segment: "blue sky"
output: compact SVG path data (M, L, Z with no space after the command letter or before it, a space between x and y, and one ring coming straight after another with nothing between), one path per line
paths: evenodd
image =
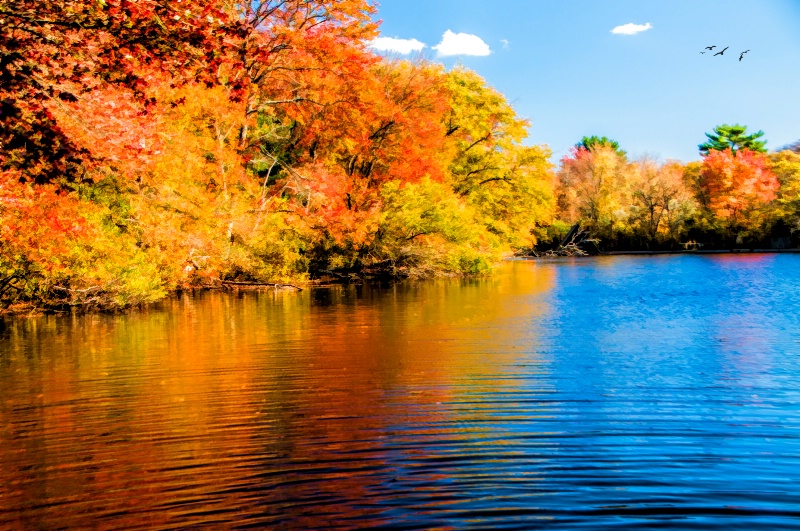
M412 52L408 57L419 55L451 66L459 63L479 73L512 103L519 114L531 120L529 143L550 145L556 160L585 135L603 135L615 139L634 158L645 154L659 159L698 160L697 145L705 140L704 133L723 123L741 123L751 131L764 130L770 150L800 139L800 0L717 1L535 0L382 0L378 7L382 37L414 39L426 45L421 52ZM649 29L630 35L611 33L615 27L631 24L643 26L649 23ZM714 52L729 46L723 57L699 53L707 46L716 45ZM453 34L462 34L462 43L451 34L444 46L434 50L448 30ZM738 53L749 49L741 62Z

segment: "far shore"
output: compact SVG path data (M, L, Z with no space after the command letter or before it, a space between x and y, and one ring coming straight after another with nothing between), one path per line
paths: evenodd
M725 250L689 250L667 251L613 251L600 253L600 255L648 255L671 254L736 254L745 253L749 254L768 253L800 253L800 249L729 249Z
M800 254L800 249L757 249L743 248L741 249L701 250L669 250L649 251L645 250L637 251L611 251L592 254L568 256L520 256L512 258L514 259L526 259L524 260L571 258L575 257L580 258L586 258L600 256L646 255L688 255L711 254Z

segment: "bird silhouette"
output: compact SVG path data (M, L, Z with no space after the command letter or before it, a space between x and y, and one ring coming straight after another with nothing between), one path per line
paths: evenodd
M739 61L741 61L745 53L749 52L751 50L747 50L743 52L741 52L739 59Z
M725 47L722 51L715 53L714 56L721 55L725 54L723 53L730 47Z
M704 49L708 50L712 50L717 46L709 46ZM701 52L704 53L706 52Z

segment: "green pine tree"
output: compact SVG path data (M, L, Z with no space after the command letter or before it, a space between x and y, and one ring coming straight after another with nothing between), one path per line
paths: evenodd
M582 137L581 141L574 146L577 148L583 148L591 151L597 146L603 146L612 148L615 152L624 158L626 158L627 153L625 151L621 150L618 142L604 136L600 137L594 135L589 137L586 136Z
M706 133L708 141L698 146L700 151L703 155L707 155L710 150L722 151L731 148L734 154L742 149L746 149L762 153L768 151L765 147L766 141L759 140L764 134L763 130L749 135L745 134L747 127L737 124L731 125L723 124L714 128L714 134L710 133Z

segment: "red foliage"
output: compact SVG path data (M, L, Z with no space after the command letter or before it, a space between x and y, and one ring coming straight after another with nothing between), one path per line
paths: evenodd
M82 95L77 102L61 102L49 105L48 109L56 118L61 130L73 144L88 153L94 159L110 165L131 177L144 168L162 151L163 138L158 134L163 117L162 109L155 105L148 105L148 111L144 111L141 104L131 92L112 86L106 86Z
M297 207L296 212L305 218L310 226L328 236L339 245L350 245L358 247L368 245L374 236L379 212L376 194L370 194L370 201L359 204L354 203L358 195L351 178L339 167L326 167L320 164L314 164L303 168L304 175L308 178L307 199L304 207ZM365 199L362 193L360 199Z
M736 222L753 210L768 203L774 199L780 183L770 168L770 161L765 154L744 149L734 153L730 148L723 151L711 150L704 158L701 172L700 187L708 199L708 207L715 215L724 220Z
M279 116L298 125L294 129L294 146L306 154L298 159L300 164L312 162L317 159L338 161L343 175L336 178L347 178L348 209L370 208L379 185L389 179L415 183L426 176L442 181L445 171L444 154L445 134L442 118L448 108L442 70L429 65L378 62L376 57L367 51L350 49L346 67L333 76L323 72L306 72L306 85L314 88L315 97L320 99L317 105L293 106L281 109Z
M566 165L573 164L580 161L584 161L591 158L591 151L581 146L572 146L569 150L569 154L563 156L561 160L562 165Z
M73 198L57 190L55 186L49 185L33 187L28 184L21 183L18 173L3 170L0 174L0 275L9 273L3 269L37 270L48 273L56 272L64 267L63 258L69 254L69 244L76 239L90 237L88 223L79 212L79 205Z
M99 3L80 0L16 0L0 3L0 49L8 52L0 55L0 144L2 148L0 168L21 170L21 179L48 183L57 178L72 180L81 178L81 162L87 158L87 152L70 141L44 104L49 101L77 102L80 93L105 83L111 83L140 93L146 85L144 73L156 69L181 75L209 77L224 58L227 37L239 28L239 22L221 9L219 0L198 0L184 3L165 0L105 0Z

